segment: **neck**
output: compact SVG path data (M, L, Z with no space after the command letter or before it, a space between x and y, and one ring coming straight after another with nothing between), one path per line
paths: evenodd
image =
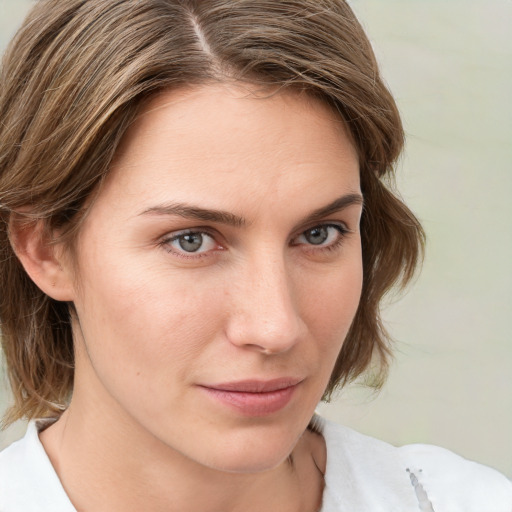
M122 422L112 417L115 410L111 407L103 411L79 403L80 397L75 395L71 405L58 422L41 433L41 440L76 510L103 512L145 510L149 512L171 511L190 512L200 510L206 512L254 512L264 510L271 512L314 512L320 508L323 480L320 468L325 464L325 445L321 436L306 431L295 447L290 458L272 469L255 473L229 473L210 468L191 460L133 424L128 417ZM123 425L113 430L111 425Z

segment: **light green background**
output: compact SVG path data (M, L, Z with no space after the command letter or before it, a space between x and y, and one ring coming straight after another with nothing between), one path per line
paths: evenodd
M336 403L319 408L326 416L393 443L427 442L445 446L465 456L494 466L512 478L512 346L511 342L512 296L512 0L353 0L353 6L371 36L385 76L399 103L408 136L407 150L398 170L402 194L423 222L428 235L427 257L422 275L407 296L386 309L386 318L396 341L396 359L387 385L377 397L357 385L341 394ZM0 0L0 48L4 47L31 2L24 0ZM18 425L0 434L0 448L21 435L24 425ZM0 411L8 404L9 395L0 385Z

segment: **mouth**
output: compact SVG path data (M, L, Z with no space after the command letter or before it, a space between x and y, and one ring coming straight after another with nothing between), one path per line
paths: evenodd
M213 400L222 406L226 407L235 412L247 416L264 416L272 414L284 409L292 399L303 379L287 377L271 380L248 380L208 385L200 385L199 388L203 391Z

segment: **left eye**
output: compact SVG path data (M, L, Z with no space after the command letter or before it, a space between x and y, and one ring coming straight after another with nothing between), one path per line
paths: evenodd
M296 238L295 245L302 244L317 246L322 246L326 247L334 245L340 240L345 233L345 229L341 226L335 225L319 225L305 231Z
M170 249L170 251L181 253L192 253L197 254L206 252L215 248L216 244L215 240L208 233L202 232L181 232L166 240L165 243Z

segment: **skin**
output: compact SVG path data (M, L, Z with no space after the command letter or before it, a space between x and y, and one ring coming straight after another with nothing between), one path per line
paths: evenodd
M247 512L256 511L314 511L320 507L326 456L323 437L305 430L327 385L336 358L357 308L362 284L361 244L359 230L361 207L358 158L340 119L319 101L289 91L260 98L246 85L219 85L162 93L151 101L125 137L110 174L91 207L74 249L75 259L58 247L32 277L59 300L73 300L79 318L74 319L76 354L75 388L70 406L58 422L41 433L40 438L72 502L78 510L113 511ZM275 413L248 416L211 397L202 386L248 379L266 380L290 376L299 380L288 403ZM238 219L233 223L192 218L164 210L177 203L224 212ZM203 234L198 251L188 253L183 231ZM313 213L348 195L347 206L312 218Z

